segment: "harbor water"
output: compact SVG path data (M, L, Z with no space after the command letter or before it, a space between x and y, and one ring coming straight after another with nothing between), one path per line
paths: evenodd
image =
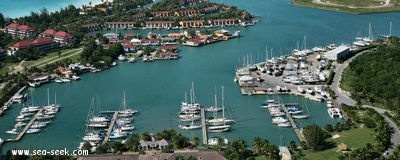
M134 117L135 133L150 132L157 132L163 129L173 128L191 138L196 136L201 138L201 130L191 131L182 131L178 129L179 121L177 113L185 95L193 81L198 101L203 105L209 106L214 104L214 92L216 87L220 95L220 87L225 86L225 103L227 115L236 121L230 132L218 134L212 134L208 136L218 135L230 139L244 139L250 144L255 136L269 139L273 143L279 145L288 145L291 140L298 141L292 128L281 128L271 123L271 119L267 111L260 109L260 104L267 99L278 99L282 102L289 103L299 103L303 108L307 107L311 118L307 120L295 120L299 127L311 124L317 124L322 126L328 123L334 124L339 121L331 119L328 114L325 102L318 102L291 95L270 96L260 95L247 96L242 95L238 86L234 83L233 78L236 67L244 64L240 60L248 54L252 54L255 61L265 60L265 48L273 49L273 55L289 54L290 50L295 48L298 40L301 44L305 35L307 35L307 47L322 46L332 43L340 44L345 43L350 44L356 36L368 36L368 24L372 23L374 36L389 33L389 21L393 21L393 28L400 27L400 13L389 13L358 15L347 14L302 7L292 6L285 0L259 0L252 2L232 0L214 1L234 5L262 18L257 25L246 28L242 27L232 28L241 31L242 37L197 48L187 47L180 47L181 58L176 61L157 61L153 63L134 63L120 62L116 66L98 73L88 73L81 76L81 80L63 84L51 83L30 90L33 98L27 101L38 105L47 104L47 87L50 91L50 101L54 102L54 93L56 93L57 102L63 106L51 125L38 134L25 135L19 143L6 143L3 147L3 153L7 150L13 148L40 149L60 149L64 148L73 149L77 147L83 136L85 122L92 98L96 96L100 97L100 109L105 110L120 110L124 90L126 93L127 107L139 110L139 114ZM4 132L14 125L14 120L21 109L22 105L13 105L0 120L0 137L5 139L10 136ZM131 32L135 33L139 31L120 31L124 33ZM393 29L396 35L400 30ZM164 32L159 29L151 32Z

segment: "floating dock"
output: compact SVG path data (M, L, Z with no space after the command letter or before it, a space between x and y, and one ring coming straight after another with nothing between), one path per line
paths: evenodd
M22 92L28 87L26 86L24 86L16 92L11 98L10 96L10 99L6 102L4 104L0 109L0 117L6 109L8 109L13 102L12 102L14 97L17 95L18 95Z
M40 109L30 121L25 127L22 132L19 133L16 138L12 139L7 139L3 141L6 142L16 142L20 141L20 139L24 136L26 132L30 127L36 120L39 114L41 114L43 111L43 109Z
M107 128L107 132L103 141L102 144L104 144L108 142L110 134L113 129L118 116L119 111L118 113L118 111L114 111L113 117L110 124L108 130Z
M203 109L205 108L201 109L201 117L202 127L202 131L203 145L207 145L208 144L207 129L206 124L205 109Z
M302 132L302 129L299 129L293 119L291 115L288 111L287 107L285 106L283 106L285 114L286 114L286 116L288 119L291 125L294 130L296 135L301 143L301 141L305 141L307 144L307 142Z

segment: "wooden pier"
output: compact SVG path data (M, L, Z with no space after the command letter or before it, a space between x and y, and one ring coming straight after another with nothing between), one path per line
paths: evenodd
M2 115L4 111L8 109L13 102L12 102L14 97L17 95L18 95L22 92L28 87L26 86L24 86L16 92L11 98L10 96L10 99L6 102L4 104L0 109L0 116Z
M201 109L201 117L202 127L202 131L203 145L207 145L208 143L207 131L206 120L205 113L205 109Z
M295 132L295 133L299 140L301 143L301 141L305 141L307 144L307 142L302 132L302 129L299 129L293 119L291 115L288 111L288 108L285 106L283 106L285 114L286 114L286 116L288 119L291 125Z
M113 129L118 116L119 111L118 113L118 111L114 111L114 114L110 124L109 123L109 127L106 134L104 139L102 143L103 144L107 143L109 139L110 134Z
M12 139L7 139L3 141L6 142L16 142L20 141L20 139L24 136L26 132L30 127L36 120L40 113L41 114L43 110L44 109L40 109L30 121L25 127L17 136L16 138Z

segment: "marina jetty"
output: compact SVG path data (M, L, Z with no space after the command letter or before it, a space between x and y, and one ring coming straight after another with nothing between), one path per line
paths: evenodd
M272 57L272 48L270 58L268 58L269 54L267 50L266 55L266 59L265 61L253 64L251 56L244 57L244 63L242 67L236 69L234 80L237 82L241 89L243 95L276 94L291 94L300 95L310 99L318 101L328 100L332 99L329 93L326 89L329 82L333 77L333 70L339 58L349 56L350 54L350 47L344 45L338 46L332 44L325 47L315 47L311 50L305 49L302 50L296 49L290 54L286 56Z
M40 109L36 114L29 122L24 128L22 131L22 132L19 133L16 138L12 139L7 139L3 141L5 142L18 142L25 134L32 125L36 120L39 116L40 115L42 114L43 110L44 109Z
M5 111L10 107L12 103L20 103L24 102L27 97L27 94L21 94L27 87L28 86L24 86L18 90L8 101L4 103L4 104L0 109L0 116L2 115L4 111Z

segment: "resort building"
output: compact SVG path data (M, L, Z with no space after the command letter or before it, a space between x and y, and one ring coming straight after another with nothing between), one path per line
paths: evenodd
M231 26L236 25L238 24L238 20L234 19L214 19L216 20L212 20L213 27L214 26Z
M148 28L171 28L174 22L172 21L146 21L145 23L145 27Z
M163 139L159 141L152 140L154 141L147 141L141 140L139 141L140 145L138 147L139 149L144 150L148 150L157 149L155 150L159 149L160 150L170 145L169 144L165 139Z
M111 29L130 29L134 28L135 22L105 22L104 24L106 28Z
M175 14L173 15L179 17L190 16L194 16L198 15L198 11L193 9L189 9L191 10L185 10L173 13Z
M58 32L54 34L54 40L58 43L62 44L66 44L72 40L73 36L70 34L66 32L62 31L58 31Z
M161 46L160 48L162 52L167 52L168 51L173 52L177 52L178 51L178 47L174 45L168 45L166 46Z
M179 22L180 26L184 28L193 27L203 27L205 25L205 21L203 20L192 20L188 21L183 21Z
M34 29L27 25L20 25L15 23L11 23L5 27L5 32L10 34L14 36L14 37L25 38L34 38L36 35L36 31Z
M48 29L46 30L38 35L40 36L38 37L42 37L53 38L56 33L57 33L57 31L52 29Z
M170 12L168 11L158 11L154 12L151 12L151 14L155 17L169 17L170 16Z
M24 49L31 47L31 48L46 52L58 47L58 46L55 41L49 38L43 37L41 38L39 38L33 41L27 40L25 40L18 42L9 48L9 49L8 55L14 55L16 51Z
M329 60L333 60L335 61L339 59L346 59L350 54L350 48L348 46L342 45L332 50L328 51L325 53L325 57Z
M73 36L70 34L66 32L62 31L57 31L52 29L48 29L43 32L39 34L39 37L43 37L50 38L57 42L57 43L64 44L65 44L72 40Z

